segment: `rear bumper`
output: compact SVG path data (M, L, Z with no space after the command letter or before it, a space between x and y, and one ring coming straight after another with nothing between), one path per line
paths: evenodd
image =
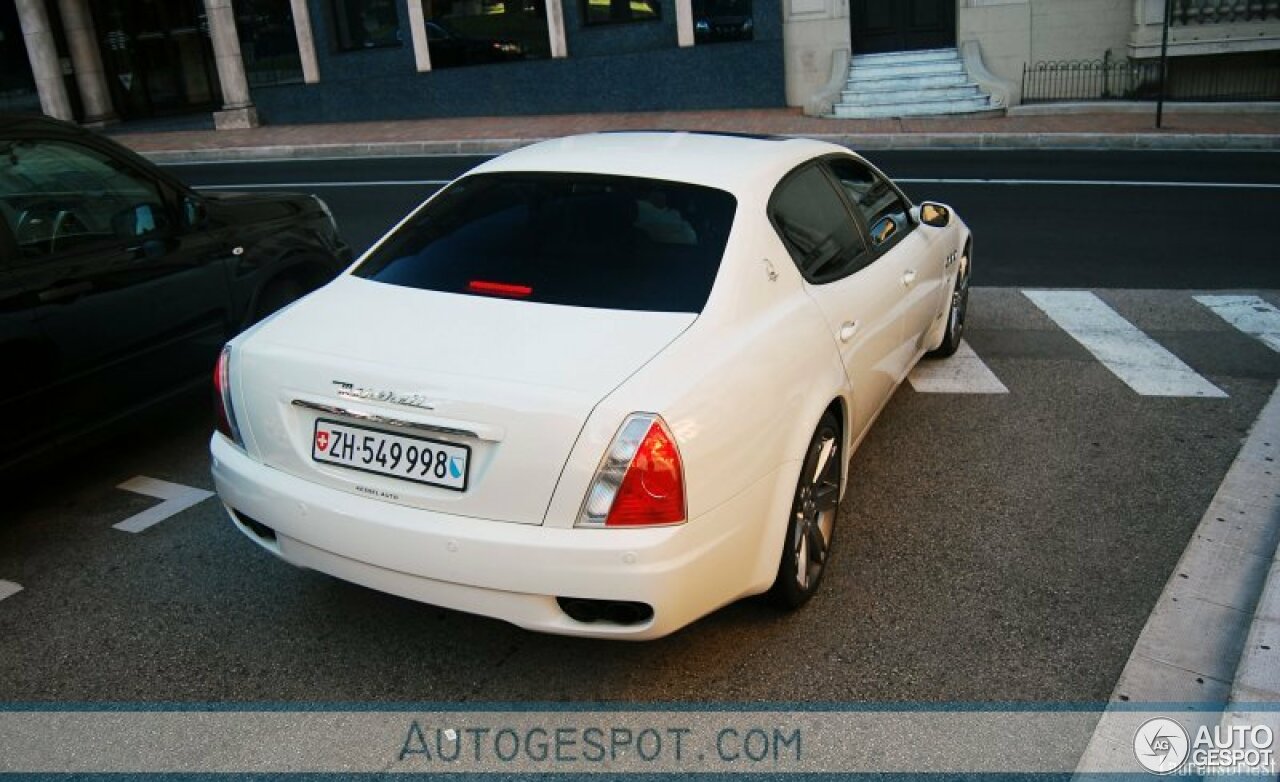
M737 598L767 589L777 562L769 521L786 521L774 513L778 473L767 476L719 507L681 526L634 530L573 529L490 521L419 510L321 486L262 465L215 433L212 440L213 474L218 492L226 507L273 530L274 540L257 533L231 515L234 522L252 540L288 562L409 599L501 619L528 629L560 634L640 640L661 637ZM638 602L652 606L654 617L638 625L575 621L561 610L556 597Z

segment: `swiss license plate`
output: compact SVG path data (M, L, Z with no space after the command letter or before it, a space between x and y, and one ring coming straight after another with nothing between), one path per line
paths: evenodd
M312 446L312 457L315 461L463 492L467 487L470 450L467 446L402 435L322 419L316 421Z

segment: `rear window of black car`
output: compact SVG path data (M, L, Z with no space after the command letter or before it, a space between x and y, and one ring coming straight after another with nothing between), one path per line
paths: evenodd
M419 289L605 309L671 312L700 312L709 296L735 215L736 201L731 194L712 188L652 179L584 174L498 173L469 176L448 187L407 222L353 272L359 277Z

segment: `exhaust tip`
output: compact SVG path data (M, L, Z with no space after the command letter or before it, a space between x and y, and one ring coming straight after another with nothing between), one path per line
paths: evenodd
M650 605L640 602L561 597L557 597L557 602L566 615L575 621L588 624L602 622L626 626L646 623L654 617L654 610Z
M276 542L276 534L273 529L246 515L235 509L230 509L233 515L237 522L238 522L257 537L265 541L272 542Z

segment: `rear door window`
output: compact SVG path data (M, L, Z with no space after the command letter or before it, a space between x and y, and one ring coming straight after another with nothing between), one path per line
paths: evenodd
M817 165L809 165L786 178L777 188L771 200L770 217L798 267L807 280L814 283L826 283L848 276L866 265L871 259L860 229L830 180Z
M353 272L356 276L400 286L462 294L503 297L553 304L622 310L701 312L714 282L735 215L736 201L729 193L708 187L639 178L579 174L499 173L468 176L447 188L406 223Z

